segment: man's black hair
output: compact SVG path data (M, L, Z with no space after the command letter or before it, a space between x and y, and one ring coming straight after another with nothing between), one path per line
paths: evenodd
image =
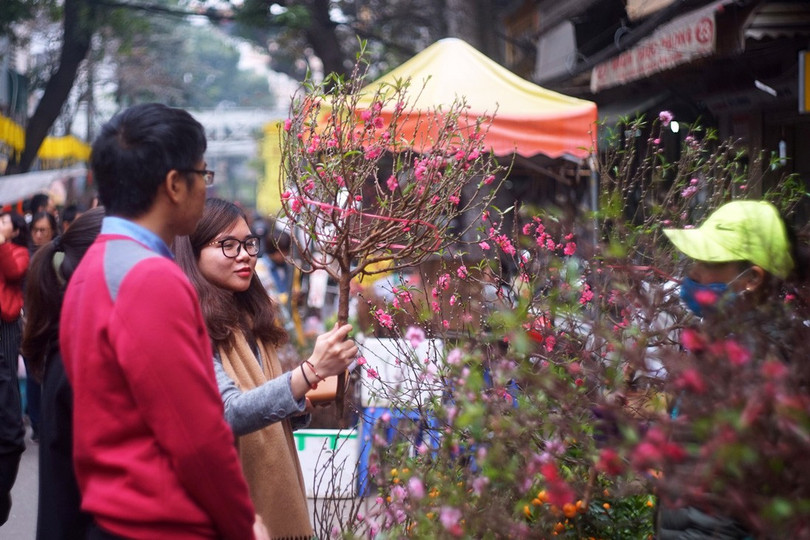
M131 218L139 217L148 211L153 205L158 188L172 169L180 171L198 168L206 149L206 139L203 126L186 111L156 103L148 103L131 107L117 114L104 126L92 146L91 165L101 201L109 215Z

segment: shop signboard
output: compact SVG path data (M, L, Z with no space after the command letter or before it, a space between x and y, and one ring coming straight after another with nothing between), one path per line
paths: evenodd
M628 82L645 78L651 75L692 61L698 58L710 55L715 51L716 33L715 11L718 4L713 3L705 7L675 18L670 22L659 27L648 37L642 40L635 46L608 61L599 64L592 70L590 88L594 93L607 88L619 86Z

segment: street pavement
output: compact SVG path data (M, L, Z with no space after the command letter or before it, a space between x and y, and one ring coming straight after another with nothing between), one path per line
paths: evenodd
M30 442L30 429L26 438L26 449L22 456L17 478L12 491L12 506L9 519L0 529L0 540L34 540L36 532L38 485L38 445Z

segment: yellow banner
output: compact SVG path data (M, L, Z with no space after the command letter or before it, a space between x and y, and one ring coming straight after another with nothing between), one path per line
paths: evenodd
M90 145L71 135L58 137L49 136L45 138L38 152L38 158L45 160L59 160L88 161L91 149ZM4 143L16 152L21 152L25 145L25 133L22 127L10 119L0 115L0 143Z
M256 201L257 209L264 215L275 215L281 208L279 183L281 172L281 151L280 147L281 121L274 121L265 125L261 151L264 164L264 173L258 184Z

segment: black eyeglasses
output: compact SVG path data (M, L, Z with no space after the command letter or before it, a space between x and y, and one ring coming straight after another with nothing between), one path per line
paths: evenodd
M196 173L202 175L206 186L210 186L214 184L215 172L211 170L184 169L183 170L179 170L179 172L187 172Z
M219 245L221 248L224 256L228 258L235 258L239 256L243 245L248 256L257 256L260 248L260 236L247 236L243 241L230 237L224 239L211 242L207 245Z

